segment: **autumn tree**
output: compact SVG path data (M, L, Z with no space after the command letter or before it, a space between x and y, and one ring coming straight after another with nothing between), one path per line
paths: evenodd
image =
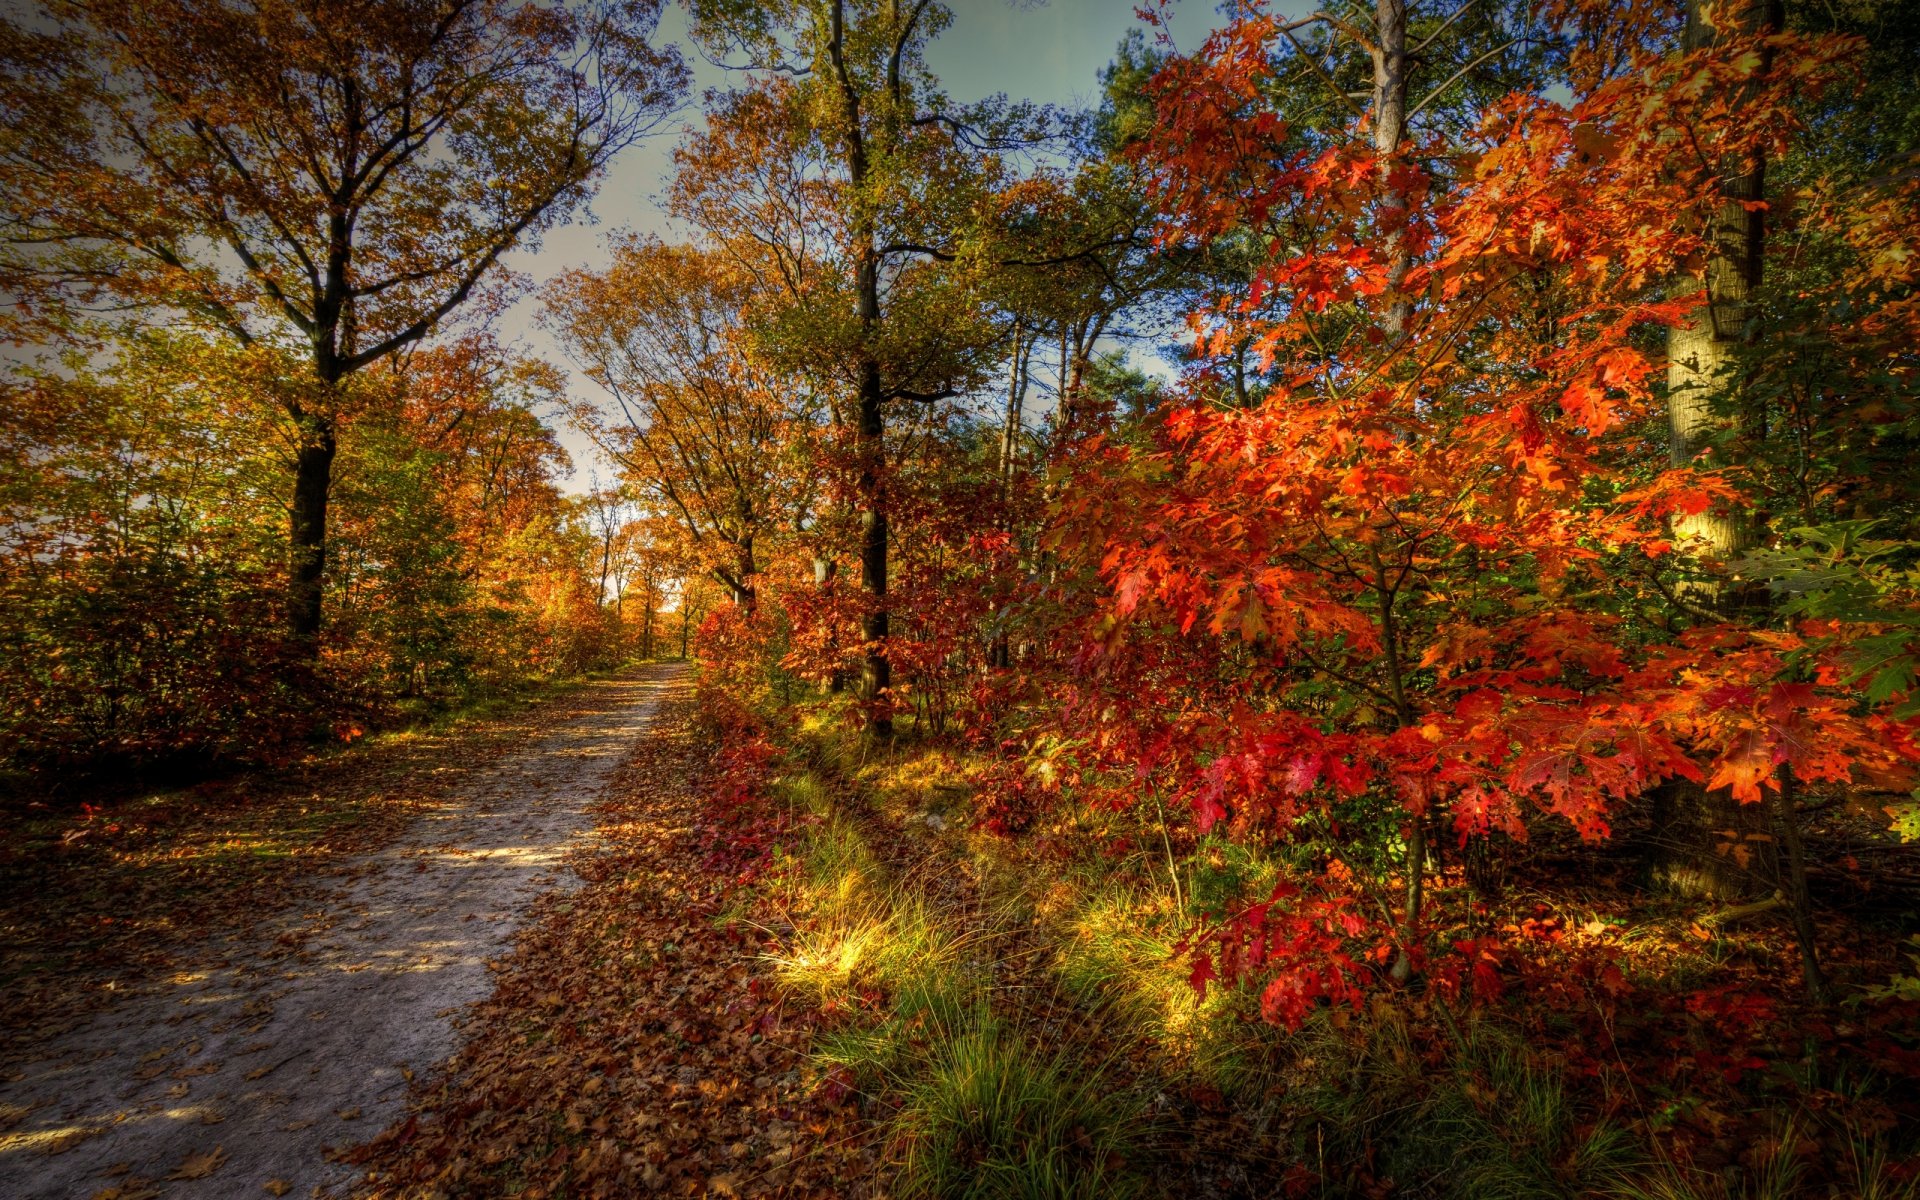
M767 533L782 522L792 473L791 449L784 440L792 423L803 418L802 406L758 365L744 341L743 325L751 299L750 279L733 263L719 254L642 238L626 238L615 245L606 269L567 271L546 292L545 321L586 374L614 400L620 419L605 421L591 403L576 407L576 415L651 500L678 517L691 544L704 549L707 568L740 604L753 603Z
M359 408L336 461L331 520L337 537L327 580L330 617L323 691L316 695L309 672L286 670L283 607L284 535L277 502L299 431L257 401L262 391L287 387L305 365L190 327L139 331L47 371L16 367L0 417L0 731L0 758L12 769L62 769L70 779L100 771L203 767L210 760L270 760L322 736L536 678L616 661L626 645L618 616L593 604L596 568L587 529L558 485L571 464L539 412L553 404L556 371L477 336L415 348L368 367L357 380Z
M300 346L307 378L268 397L299 431L289 509L286 603L290 634L310 655L321 626L329 502L340 433L356 404L350 378L429 334L505 277L496 268L508 248L529 244L584 203L610 157L650 130L679 89L678 58L647 43L658 9L651 3L551 7L500 0L321 4L298 0L103 2L59 0L3 26L8 131L0 150L6 209L0 276L29 306L129 304L188 315L243 346Z
M833 416L850 441L851 498L859 514L858 549L863 593L861 689L875 733L889 733L889 470L888 414L901 404L933 404L964 394L997 338L971 289L979 254L967 252L969 231L981 223L980 199L994 188L994 161L982 152L1030 119L1022 109L997 102L963 108L947 101L924 66L924 46L951 20L947 9L928 0L815 0L769 7L703 0L693 5L695 38L714 55L754 69L754 81L716 104L704 133L683 150L674 206L759 275L784 303L764 321L763 343L782 366L829 381Z
M1221 932L1225 969L1241 974L1282 943L1313 962L1275 977L1264 999L1275 1019L1293 1020L1319 997L1347 997L1379 965L1397 980L1434 966L1423 886L1446 829L1463 846L1491 831L1525 839L1535 802L1596 839L1620 804L1677 775L1755 802L1782 777L1841 782L1890 762L1881 727L1848 696L1794 678L1794 635L1704 631L1642 655L1625 631L1636 621L1666 622L1663 594L1632 572L1638 556L1667 557L1666 516L1713 502L1716 484L1631 453L1664 399L1654 385L1662 361L1643 335L1688 311L1661 294L1666 275L1701 251L1723 159L1781 152L1795 94L1815 87L1842 47L1802 42L1767 66L1750 39L1664 60L1660 37L1648 37L1630 71L1597 71L1570 105L1525 92L1497 98L1479 118L1435 128L1416 158L1388 138L1302 137L1275 105L1289 26L1256 11L1162 73L1156 184L1174 238L1198 245L1248 236L1264 248L1248 278L1196 314L1193 377L1149 455L1099 449L1068 494L1055 544L1098 567L1115 588L1112 606L1087 623L1094 642L1067 712L1098 758L1190 801L1202 831L1227 821L1238 836L1313 836L1329 860L1324 888L1305 896L1284 889ZM1223 404L1220 376L1245 344L1263 383L1255 405ZM1380 70L1370 120L1391 119L1393 70ZM1384 824L1399 835L1382 846L1339 834ZM1748 89L1739 117L1712 98L1719 86ZM1402 890L1391 929L1361 934L1388 911L1387 885ZM1201 629L1237 648L1212 654L1187 640ZM1688 140L1714 153L1678 158L1661 147ZM1825 729L1817 748L1799 731Z

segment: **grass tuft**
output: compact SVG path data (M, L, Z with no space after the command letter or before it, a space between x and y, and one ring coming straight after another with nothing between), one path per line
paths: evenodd
M1066 1200L1137 1195L1140 1181L1127 1169L1141 1124L1139 1104L1106 1086L1103 1072L1044 1053L988 1018L932 1044L925 1071L909 1085L897 1123L905 1146L901 1190L904 1195L956 1200Z
M1329 1013L1311 1022L1298 1037L1301 1086L1291 1097L1309 1114L1310 1145L1329 1162L1375 1162L1377 1177L1392 1179L1410 1194L1473 1200L1575 1200L1617 1180L1640 1163L1636 1144L1624 1129L1606 1120L1583 1121L1554 1068L1533 1056L1515 1035L1486 1020L1474 1019L1457 1029L1439 1067L1413 1041L1404 1018L1384 1004L1354 1027L1342 1031Z

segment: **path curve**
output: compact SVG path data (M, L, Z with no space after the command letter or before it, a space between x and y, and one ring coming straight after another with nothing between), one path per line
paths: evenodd
M430 1071L455 1049L458 1011L492 990L487 961L505 952L532 900L545 889L577 886L561 859L594 822L590 807L646 729L661 695L683 671L661 666L632 677L595 684L585 707L541 741L498 762L430 812L395 844L362 859L349 877L300 910L269 920L227 958L137 995L47 1044L0 1080L0 1112L31 1110L0 1138L0 1196L29 1199L325 1195L351 1182L357 1172L328 1160L328 1149L361 1142L401 1115L410 1078Z

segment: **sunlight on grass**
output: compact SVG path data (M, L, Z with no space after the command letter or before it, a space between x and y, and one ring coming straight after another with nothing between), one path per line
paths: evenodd
M871 959L874 948L886 937L885 923L877 921L851 927L835 925L796 932L787 948L767 955L774 966L776 977L787 987L821 1004L840 998L850 991L856 972Z
M800 915L797 927L769 957L783 986L823 1007L842 1006L857 1019L822 1031L814 1042L813 1059L867 1098L886 1097L901 1196L1034 1198L1125 1197L1141 1190L1130 1164L1144 1129L1138 1097L1115 1086L1100 1065L1038 1048L994 1016L993 953L1007 931L1029 922L1033 907L1016 895L989 895L985 910L949 911L931 897L945 893L913 886L882 867L855 821L832 811L831 797L816 777L804 772L780 777L774 794L818 817L797 849L787 897ZM933 763L915 755L875 761L860 772L883 809L911 815L931 806L943 777Z
M800 877L792 899L804 918L781 948L767 955L783 984L821 1004L852 999L865 988L891 994L914 989L932 978L960 978L969 975L962 935L922 897L889 884L856 826L842 817L831 817L810 828L799 853ZM781 786L800 796L825 796L816 782L806 785L788 780Z
M1057 919L1055 973L1068 993L1132 1037L1143 1038L1155 1048L1170 1075L1195 1079L1229 1095L1256 1101L1277 1082L1283 1058L1282 1036L1272 1027L1251 1019L1257 1011L1250 995L1216 984L1202 1001L1190 985L1186 961L1175 954L1178 927L1171 897L1138 888L1098 886L1078 894L1077 903Z

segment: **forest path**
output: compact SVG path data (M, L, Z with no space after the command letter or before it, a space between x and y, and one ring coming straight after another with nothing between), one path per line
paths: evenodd
M504 953L538 893L579 883L561 859L593 826L592 805L649 726L661 696L682 679L684 668L663 666L591 686L593 699L544 739L495 763L314 903L266 922L219 960L125 1001L39 1048L41 1052L0 1079L0 1112L18 1119L0 1138L0 1195L17 1199L317 1195L350 1182L357 1171L329 1160L328 1150L360 1142L401 1114L411 1078L445 1059L456 1047L455 1015L492 990L489 960Z

